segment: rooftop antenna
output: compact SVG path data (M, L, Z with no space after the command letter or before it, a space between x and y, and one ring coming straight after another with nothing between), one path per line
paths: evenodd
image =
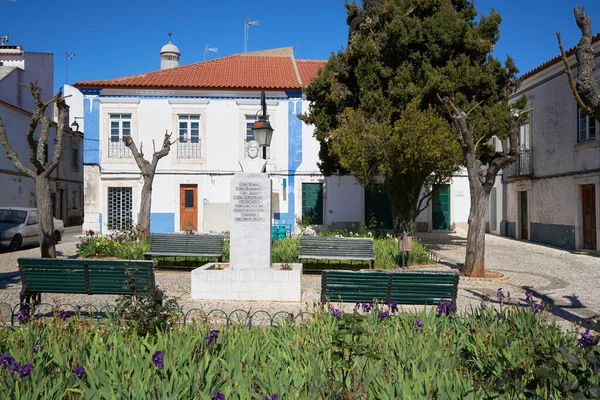
M7 34L3 36L0 36L0 45L3 46L4 46L6 42L9 42L9 35Z
M69 61L75 57L75 53L70 53L66 52L65 54L66 64L66 83L67 85L69 81L68 78L68 69Z
M247 52L247 48L248 32L251 25L259 25L259 21L258 20L252 21L251 22L250 17L247 17L244 24L244 52Z
M204 49L204 61L206 61L207 53L210 52L218 52L218 48L211 48L210 49L209 44L207 44Z

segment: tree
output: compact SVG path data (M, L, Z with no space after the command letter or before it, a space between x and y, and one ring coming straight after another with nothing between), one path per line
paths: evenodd
M577 61L577 73L578 71L577 83L573 78L565 52L561 41L560 32L557 31L557 36L562 57L569 80L573 94L580 106L588 115L592 115L598 120L600 120L600 86L594 76L595 62L595 52L592 43L592 19L584 11L584 7L576 6L574 12L576 23L582 33L582 36L576 47L575 53Z
M499 37L500 15L492 10L489 16L478 16L473 3L467 0L364 0L362 8L353 3L345 5L348 11L349 38L346 49L331 56L325 67L306 89L307 99L311 102L309 115L304 115L302 120L315 124L315 134L321 145L321 169L325 174L350 170L358 175L363 183L383 182L397 208L406 215L412 214L400 200L417 197L423 183L427 184L415 167L431 156L432 161L441 160L435 149L441 150L444 156L466 166L471 187L471 206L468 247L463 275L484 275L484 237L487 202L497 172L514 160L514 155L497 153L489 143L494 136L505 139L520 113L510 113L508 97L515 85L514 79L518 70L509 56L504 64L490 54ZM406 125L418 143L426 131L429 145L413 149L404 144L393 145L406 130L399 129L410 117L414 120ZM446 158L442 164L434 163L427 176L448 177L451 163ZM370 147L361 153L354 150L342 151L352 139ZM361 135L368 135L371 141L366 144ZM448 134L454 137L452 145L448 145ZM396 155L401 152L395 163L389 163ZM405 157L402 152L409 152L412 157ZM411 178L419 182L411 185ZM344 141L344 135L352 136ZM440 100L447 97L446 103Z
M50 183L50 175L59 164L62 148L62 140L67 124L67 106L62 95L62 89L50 100L45 102L41 100L41 90L36 83L31 83L27 88L34 98L35 108L30 119L29 126L25 134L29 149L29 160L35 169L30 169L23 164L9 142L4 124L0 117L0 140L5 150L7 157L17 169L34 180L36 189L36 205L38 212L38 217L40 237L41 258L56 258L53 215L52 194ZM48 107L55 102L58 112L58 119L56 125L56 134L54 150L50 163L45 162L45 149L53 123L45 114ZM33 138L39 125L41 125L41 130L37 141Z
M169 154L171 145L170 139L171 135L165 133L162 148L157 152L153 142L154 150L152 158L152 162L147 161L144 157L141 143L139 152L133 140L130 136L124 136L125 145L130 149L139 168L143 179L139 217L137 228L138 234L140 239L144 239L150 235L150 219L153 181L157 165L159 160Z

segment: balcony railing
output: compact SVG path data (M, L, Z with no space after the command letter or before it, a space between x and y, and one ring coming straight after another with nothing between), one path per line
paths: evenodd
M132 154L130 150L122 140L117 142L109 142L108 154L109 158L131 158Z
M509 165L508 170L508 178L524 177L528 177L532 175L532 151L528 149L523 149L525 150L520 150L515 161Z
M201 142L178 142L177 155L178 158L201 158Z

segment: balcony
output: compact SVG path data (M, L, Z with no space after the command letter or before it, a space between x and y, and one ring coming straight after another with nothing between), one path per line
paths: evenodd
M125 144L122 140L115 142L109 142L108 153L109 158L131 158L132 154L129 148Z
M177 153L177 158L201 158L201 149L200 142L178 142Z
M523 149L519 151L517 156L516 161L509 165L507 169L508 173L508 178L524 178L532 176L532 150L528 149Z

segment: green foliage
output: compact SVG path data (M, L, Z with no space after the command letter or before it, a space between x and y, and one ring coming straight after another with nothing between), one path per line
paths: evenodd
M180 307L175 299L167 297L162 290L156 286L143 295L123 295L118 297L116 303L116 313L123 327L128 330L136 332L139 336L156 335L158 331L168 332L178 323L182 316Z
M348 12L349 38L345 50L332 55L324 68L305 90L310 103L309 112L301 116L301 120L315 125L315 136L320 142L320 168L324 174L352 171L364 186L382 185L392 202L396 228L400 222L413 222L418 210L419 193L423 185L430 188L447 180L462 162L462 154L451 127L446 107L438 99L448 95L458 107L471 112L469 119L477 128L474 141L480 143L480 156L489 157L490 148L484 144L493 136L506 137L508 130L508 90L517 70L510 57L504 65L490 55L499 37L500 15L494 11L478 20L474 4L466 0L370 0L358 5L354 2L345 4Z
M575 331L564 332L554 324L546 324L544 313L535 313L527 306L502 306L501 311L488 306L486 310L478 309L468 315L448 317L436 314L435 310L416 313L379 314L392 311L387 305L375 304L371 313L355 310L353 314L336 317L333 312L319 311L298 323L284 322L275 328L217 327L197 324L173 326L167 335L160 330L153 336L141 336L136 331L75 317L67 319L36 320L20 329L0 329L0 356L9 355L22 365L30 363L35 365L29 376L21 378L0 366L0 393L12 394L14 398L187 398L210 399L218 389L227 399L258 398L275 394L284 399L372 398L376 399L425 398L447 399L516 398L598 398L600 379L598 338L588 346L579 346ZM211 328L221 330L213 343L208 342ZM158 351L163 357L162 369L152 360ZM72 370L79 366L85 370L86 376L77 377Z
M119 259L144 260L143 254L149 250L149 238L139 241L137 239L137 235L133 237L126 233L116 233L110 236L102 236L89 230L77 245L79 256L85 258L94 258L115 257Z

